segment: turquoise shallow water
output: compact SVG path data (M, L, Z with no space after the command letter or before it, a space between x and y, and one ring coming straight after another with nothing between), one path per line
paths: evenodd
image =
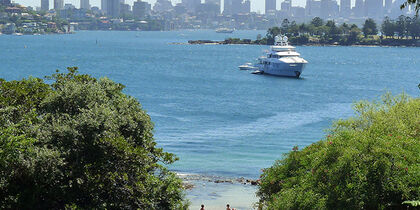
M394 93L404 92L417 97L419 93L417 85L420 81L420 48L344 47L296 47L309 64L302 74L302 79L293 79L249 74L245 71L239 71L237 67L260 56L268 46L227 45L181 45L169 44L175 42L186 42L191 39L223 39L229 36L254 39L259 33L265 35L264 31L237 31L233 34L217 34L211 31L139 32L97 32L80 32L70 35L24 36L0 36L0 77L8 79L20 79L31 75L40 77L54 73L54 69L63 69L67 66L79 66L82 73L88 73L98 77L106 76L127 86L125 92L139 99L143 106L151 116L155 124L155 137L159 146L178 155L180 160L170 168L177 172L222 176L258 178L261 168L267 167L296 145L302 147L322 138L332 121L354 115L351 106L353 102L363 99L376 99L388 90Z

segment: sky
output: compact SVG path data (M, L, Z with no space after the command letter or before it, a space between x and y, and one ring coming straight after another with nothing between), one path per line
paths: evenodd
M264 13L265 9L265 0L250 0L251 2L251 10L255 12L257 12ZM18 3L23 5L26 6L30 6L35 7L40 6L40 4L41 0L12 0L12 2ZM306 0L292 0L293 7L294 6L302 6L304 7L306 3ZM80 0L64 0L64 3L70 3L74 5L78 8L80 5ZM101 0L90 0L90 4L93 6L97 6L100 7L100 4ZM281 10L280 9L280 5L283 0L277 0L277 9ZM152 4L152 8L156 0L142 0L148 2ZM132 5L135 0L125 0L125 2L131 5ZM181 2L181 0L171 0L171 1L174 5ZM50 7L54 6L53 5L53 0L50 0ZM223 0L222 1L222 6L223 4Z

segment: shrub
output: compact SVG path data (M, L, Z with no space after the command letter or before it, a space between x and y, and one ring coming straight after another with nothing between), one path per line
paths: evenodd
M397 97L392 97L388 94L383 97L382 103L375 102L371 103L364 101L358 103L354 106L357 116L336 122L325 139L310 145L299 151L295 149L287 154L284 159L278 161L271 167L264 170L258 192L260 198L259 207L265 209L369 209L402 208L404 201L420 199L420 99L401 95Z
M59 73L47 78L52 80L51 84L45 84L43 80L34 78L18 81L0 80L0 209L62 209L66 208L99 209L107 208L116 209L181 209L186 208L180 179L158 163L171 163L177 160L174 156L157 147L152 135L153 125L150 119L137 100L122 93L124 86L106 78L96 79L89 76L77 74L77 68L69 68L69 74Z

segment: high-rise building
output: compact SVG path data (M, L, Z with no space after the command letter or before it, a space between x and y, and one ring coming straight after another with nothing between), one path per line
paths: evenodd
M64 0L54 0L54 10L58 11L56 10L62 10L64 7Z
M91 8L89 1L90 0L80 0L80 8L83 9L90 10L90 6Z
M6 6L11 4L11 0L0 0L0 5L6 5Z
M167 0L157 0L157 1L153 7L153 11L159 13L161 13L169 11L173 9L173 5L172 5L171 1Z
M49 9L49 0L41 0L41 11L48 11Z
M191 13L195 13L198 6L200 6L201 2L201 0L182 0L182 4L186 7L187 11Z
M232 14L238 14L242 12L242 0L232 0Z
M134 2L133 7L133 16L138 19L142 19L146 17L148 15L150 15L151 11L151 5L149 3L141 1L142 0L137 0L137 2Z
M336 1L334 0L321 0L321 15L320 17L324 19L331 18L335 18L338 16L339 12L339 7Z
M232 15L232 0L224 0L224 9L223 14L226 15Z
M120 15L120 10L121 0L106 0L106 12L107 16L115 17L119 17Z
M276 0L265 0L265 14L267 14L271 12L272 13L276 11Z
M249 14L251 11L251 4L250 0L245 0L242 4L242 13Z
M103 13L106 13L107 9L107 0L101 0L101 9Z
M205 0L205 3L214 4L221 5L221 0Z
M281 10L287 13L290 13L291 11L292 4L291 0L284 0L281 4Z
M354 9L353 7L353 12L354 16L360 18L360 17L364 17L365 16L364 11L365 11L364 6L364 1L362 0L356 0L355 5Z
M366 16L370 18L382 18L383 10L383 0L366 0L365 2L365 6Z
M384 13L385 15L389 15L391 13L392 7L392 0L385 0Z
M351 13L351 0L340 0L340 16L343 17L349 17Z

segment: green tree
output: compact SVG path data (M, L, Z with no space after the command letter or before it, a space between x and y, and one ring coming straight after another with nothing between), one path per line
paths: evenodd
M281 29L278 27L273 27L268 29L266 37L267 37L267 44L270 45L274 44L274 39L276 36L281 34Z
M385 17L385 18L381 26L381 28L382 34L389 37L389 36L393 37L395 32L395 24L389 17Z
M153 137L153 124L137 100L122 93L124 86L105 78L97 79L77 73L77 68L69 68L69 74L57 73L47 78L52 81L47 84L40 79L33 78L19 81L0 81L0 209L59 209L70 208L93 209L183 209L187 206L183 199L181 180L159 163L168 164L173 163L176 159L173 154L167 153L157 147Z
M410 5L414 5L414 10L416 11L416 15L417 15L420 9L420 1L418 0L405 0L407 1L403 3L400 7L402 9L403 9L409 6Z
M323 20L321 19L322 18L317 17L313 18L310 24L314 25L315 27L319 27L323 25Z
M388 94L383 96L382 102L375 102L371 103L363 101L356 104L357 116L336 122L328 135L322 140L312 144L299 151L296 147L282 159L278 161L271 167L264 170L258 192L260 199L260 207L264 209L332 209L403 209L403 201L416 201L420 196L420 153L420 99L402 95L394 98Z
M363 32L365 37L367 37L369 35L377 35L378 33L377 27L375 21L373 19L369 18L365 21L365 22L362 29Z
M402 16L399 16L396 22L396 32L398 33L398 37L401 38L407 35L407 24L406 20L407 20L405 16L404 15L400 15Z

